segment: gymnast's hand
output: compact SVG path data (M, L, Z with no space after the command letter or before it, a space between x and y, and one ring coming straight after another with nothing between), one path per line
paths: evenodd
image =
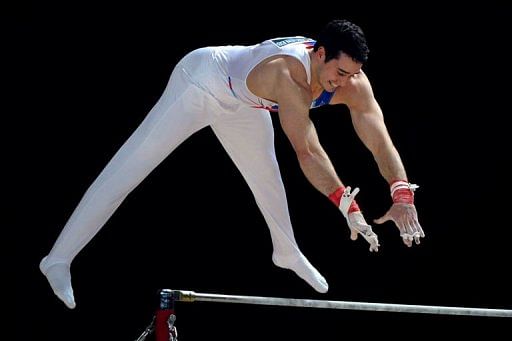
M419 186L410 183L404 180L398 180L391 183L390 190L393 204L389 210L380 218L373 221L379 225L389 220L393 221L398 228L403 241L408 247L413 246L413 239L416 244L420 244L420 238L424 238L425 236L424 232L419 222L416 208L414 204L414 192Z
M418 218L417 211L414 204L394 203L388 211L380 218L374 220L375 223L380 224L390 220L395 223L399 230L404 243L410 248L413 244L413 239L416 244L420 244L420 238L425 237L424 231L419 223Z
M379 244L377 235L373 232L371 226L366 223L365 219L360 210L359 207L355 201L355 197L359 192L359 188L356 188L352 191L350 186L344 187L342 186L329 195L330 200L337 206L345 218L350 229L351 233L350 237L353 241L357 239L360 233L366 241L370 244L370 252L378 251Z
M351 233L350 238L353 240L357 240L359 233L370 245L369 252L377 252L380 245L378 239L377 235L373 232L371 226L367 224L364 217L360 211L354 211L356 212L349 213L347 217L347 223L350 229Z

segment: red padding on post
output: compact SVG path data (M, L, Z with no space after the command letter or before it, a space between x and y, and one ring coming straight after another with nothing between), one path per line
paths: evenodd
M174 310L172 309L161 309L156 311L155 331L156 341L169 341L170 338L168 324L168 320L170 315L174 314Z

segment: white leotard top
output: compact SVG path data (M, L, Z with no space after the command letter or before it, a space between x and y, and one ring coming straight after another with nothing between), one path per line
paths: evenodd
M309 58L308 50L314 47L315 41L309 38L300 36L269 39L259 44L248 46L226 46L222 47L220 57L218 53L217 58L221 57L220 65L224 70L228 78L228 85L231 91L232 95L241 101L253 107L274 111L278 111L278 104L266 99L258 97L249 90L246 83L247 77L252 69L262 61L270 57L277 55L287 55L297 58L304 66L307 76L308 85L311 81L310 56ZM329 93L325 91L312 104L311 108L328 103L333 93Z

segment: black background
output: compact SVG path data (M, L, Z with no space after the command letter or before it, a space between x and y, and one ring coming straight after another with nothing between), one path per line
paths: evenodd
M276 6L260 3L229 5L189 3L174 7L160 3L145 2L141 4L98 5L18 6L7 20L9 72L13 76L6 103L13 104L7 115L15 121L6 128L7 148L13 156L7 185L16 185L11 201L15 218L12 226L14 251L8 256L15 278L14 340L135 340L149 323L156 307L159 287L216 293L392 303L500 308L511 309L509 181L506 166L510 162L508 117L510 113L509 57L505 51L511 39L511 9L491 4L448 10L439 4L379 7L319 1L318 8ZM342 215L303 177L290 145L275 119L277 153L288 196L290 212L299 247L331 284L328 294L318 294L292 272L276 268L271 261L271 245L268 230L243 179L209 129L202 130L180 145L141 185L134 190L100 232L74 260L71 273L78 308L69 311L55 296L37 267L42 256L46 255L83 193L161 95L174 64L189 50L208 45L252 44L275 36L304 35L313 37L332 18L350 18L364 29L372 53L364 68L373 85L394 142L400 152L411 182L421 185L415 197L421 223L427 235L422 244L409 249L402 244L396 228L390 223L375 227L382 245L378 254L372 254L363 240L352 242ZM498 333L512 325L509 319L248 306L207 303L179 304L177 324L181 340L232 339L289 339L340 340L351 330L358 338L440 336L447 332L468 334L485 329L487 339L498 339ZM344 183L362 188L358 201L369 221L382 215L390 206L389 190L369 152L355 136L347 110L342 107L317 108L311 114L322 142Z

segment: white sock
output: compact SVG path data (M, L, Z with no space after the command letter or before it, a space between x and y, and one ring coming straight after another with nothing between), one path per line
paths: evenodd
M46 276L48 281L56 296L65 303L66 306L71 309L75 308L76 304L74 298L71 282L70 265L66 263L60 262L48 265L47 267L47 257L44 257L40 264L40 269L42 273Z
M328 290L328 284L324 277L320 274L306 258L305 256L300 253L292 256L281 257L283 256L277 256L274 254L272 258L275 265L282 268L289 269L295 272L298 276L304 280L310 285L317 291L321 293L326 293Z

